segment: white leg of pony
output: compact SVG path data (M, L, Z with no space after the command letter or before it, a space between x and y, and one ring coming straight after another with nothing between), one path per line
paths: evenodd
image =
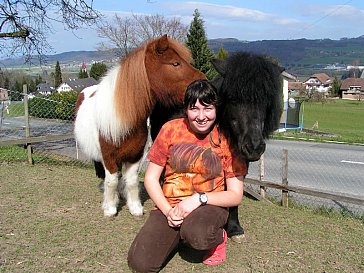
M116 215L117 211L117 207L119 202L118 189L117 191L118 181L118 172L111 174L105 167L104 193L104 198L102 207L104 211L104 215L108 217L110 217Z
M124 191L124 195L127 201L127 205L131 214L137 216L143 215L143 207L140 200L139 193L139 182L138 171L139 163L141 162L139 162L131 164L132 163L126 163L123 165L122 172L122 178L124 179L125 183Z

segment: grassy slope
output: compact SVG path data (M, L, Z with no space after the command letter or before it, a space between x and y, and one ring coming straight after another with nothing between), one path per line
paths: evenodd
M39 164L32 166L21 163L1 164L0 189L0 272L129 272L126 261L128 247L146 218L153 203L143 194L147 214L140 218L132 217L124 206L113 222L104 218L101 209L102 195L97 187L99 180L94 177L94 170L74 167L51 166ZM240 208L240 220L246 230L246 241L240 245L228 241L228 262L213 268L208 267L198 262L198 255L191 250L185 249L176 255L162 272L306 272L364 272L363 227L363 222L355 219L332 215L319 215L307 210L287 209L273 205L269 205L245 198Z

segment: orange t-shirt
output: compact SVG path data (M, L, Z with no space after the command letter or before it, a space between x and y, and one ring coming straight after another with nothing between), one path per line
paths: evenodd
M171 205L173 206L185 198L190 196L196 192L224 191L225 187L225 179L240 176L244 176L248 173L246 163L231 153L226 139L218 131L215 125L210 134L200 137L190 130L187 119L180 118L167 122L162 128L154 142L150 150L148 157L151 162L166 168L164 176L163 191L165 196Z

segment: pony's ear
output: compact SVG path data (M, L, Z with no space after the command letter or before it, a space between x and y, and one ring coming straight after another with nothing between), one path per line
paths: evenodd
M167 35L163 35L163 36L160 37L162 38L159 38L156 45L156 49L157 53L161 54L165 52L168 48L169 46L169 44L168 40Z
M226 72L226 61L216 58L213 58L211 61L212 64L217 71L220 75L224 76Z

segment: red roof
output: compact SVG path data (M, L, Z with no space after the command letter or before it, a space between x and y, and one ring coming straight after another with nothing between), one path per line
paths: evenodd
M306 78L305 82L312 78L316 78L323 84L331 83L331 80L329 76L325 73L316 73L318 74L314 74L307 79Z
M364 91L364 78L348 78L344 80L343 79L340 90L349 90L351 86L352 87L357 87L359 86L361 91Z
M289 89L298 90L305 90L305 84L301 82L288 82L288 87Z

